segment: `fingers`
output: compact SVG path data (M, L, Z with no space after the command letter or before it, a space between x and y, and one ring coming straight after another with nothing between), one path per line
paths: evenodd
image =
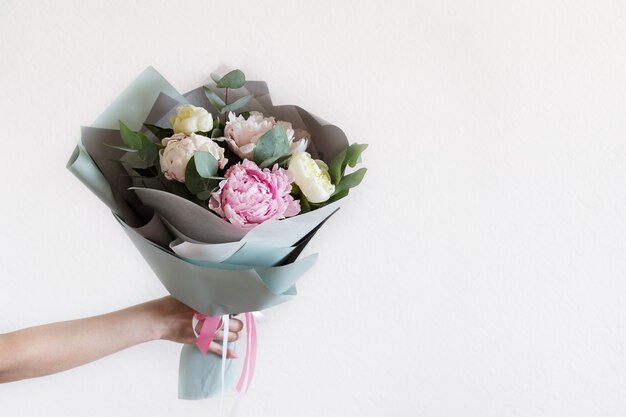
M230 318L229 323L229 331L240 332L243 328L243 323L241 320L234 318ZM220 323L220 327L218 328L222 329L223 327L223 323Z
M239 332L229 331L228 334L228 342L233 342L238 340L239 338ZM224 332L221 330L216 332L213 340L219 341L223 341L224 339Z
M212 341L209 347L209 352L213 353L219 356L222 356L223 349L221 344ZM226 357L230 359L234 359L238 358L238 357L237 353L233 350L231 349L227 349L227 353Z

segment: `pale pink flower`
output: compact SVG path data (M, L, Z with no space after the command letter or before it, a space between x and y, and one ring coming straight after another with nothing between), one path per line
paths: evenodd
M211 153L216 159L220 168L225 166L229 160L224 156L224 149L221 147L210 138L192 133L189 135L182 133L177 133L170 137L162 139L162 145L166 147L159 152L161 169L165 177L169 180L175 180L181 182L185 182L185 173L188 162L196 151L207 152Z
M209 201L209 208L231 223L241 227L251 227L271 219L279 219L297 215L300 211L300 203L290 195L292 178L289 172L275 165L271 170L267 168L261 170L253 161L246 160L232 166L225 172L225 179L220 182L218 191L214 192Z
M294 130L291 123L283 121L276 121L274 117L264 117L262 113L256 112L251 112L247 120L241 115L237 116L231 111L224 131L224 135L229 146L233 152L243 159L254 159L254 152L259 138L265 133L275 127L277 123L283 127L286 133L290 146L289 153L300 152L304 152L307 148L310 136L306 131L299 129Z

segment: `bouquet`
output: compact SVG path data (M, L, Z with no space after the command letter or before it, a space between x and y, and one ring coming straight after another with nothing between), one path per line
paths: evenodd
M243 313L246 320L246 353L237 389L240 393L248 389L253 374L256 357L256 312L292 299L296 294L295 282L317 261L317 254L304 257L300 255L322 224L339 209L342 200L363 178L366 168L346 172L356 166L367 145L349 143L340 129L294 105L274 106L264 81L248 81L239 69L222 76L210 75L214 82L181 95L154 68L147 68L91 126L81 128L81 139L68 163L68 169L105 203L156 275L172 295L198 312L193 320L202 322L196 345L183 345L179 374L179 398L200 399L213 395L234 382L234 363L225 356L205 355L220 322L227 328L229 315Z

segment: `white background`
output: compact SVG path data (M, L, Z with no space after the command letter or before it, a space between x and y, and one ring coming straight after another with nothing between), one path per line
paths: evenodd
M0 1L1 230L0 333L41 323L102 313L164 295L165 291L103 204L64 168L82 126L90 123L145 66L153 65L182 92L208 82L210 72L240 68L252 79L267 80L275 103L299 105L341 127L352 141L369 143L366 180L315 239L323 255L315 268L302 279L296 301L268 310L268 322L262 326L258 369L252 390L241 409L240 416L603 416L626 416L626 4L622 1L282 1ZM44 378L0 386L0 416L164 416L217 415L217 401L185 402L176 399L178 346L166 341L138 346L78 369Z

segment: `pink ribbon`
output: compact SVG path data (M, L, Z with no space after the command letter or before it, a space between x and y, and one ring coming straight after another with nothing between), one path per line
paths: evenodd
M196 339L195 344L203 354L207 353L211 343L214 338L218 328L221 320L220 316L215 317L209 316L196 312L193 316L199 321L203 321L201 329Z
M241 393L245 383L245 392L247 392L251 384L256 365L257 349L257 338L256 323L253 313L244 313L246 324L246 351L243 368L238 382L236 386L236 390ZM221 318L220 316L215 317L196 312L194 316L196 320L203 321L200 331L196 339L196 345L203 354L207 353L210 345L214 338L220 324ZM224 349L226 349L226 342L224 342Z

